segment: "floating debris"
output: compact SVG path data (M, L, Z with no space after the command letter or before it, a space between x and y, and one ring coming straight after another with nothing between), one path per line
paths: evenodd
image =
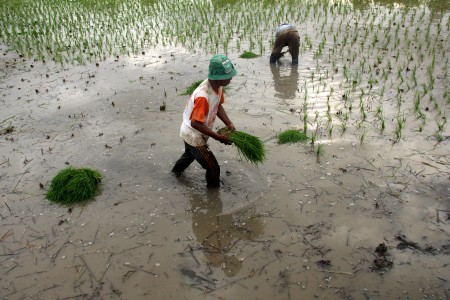
M3 135L9 134L13 132L15 129L15 127L13 126L9 126L5 128L0 130L0 136Z
M386 257L391 255L387 252L388 249L384 242L378 245L375 250L376 256L374 263L373 270L380 272L382 272L393 267L393 263L392 259L388 259L388 257Z

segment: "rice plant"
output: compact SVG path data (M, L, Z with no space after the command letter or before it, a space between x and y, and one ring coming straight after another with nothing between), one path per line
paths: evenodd
M266 153L265 149L264 144L261 139L257 137L241 131L231 131L225 127L218 130L218 133L227 135L233 144L237 148L240 159L251 163L257 165L265 160Z
M303 131L306 132L307 132L308 127L307 123L308 117L308 107L306 103L303 106ZM306 100L306 95L305 98Z
M416 91L415 93L414 100L414 112L417 113L420 111L421 97L420 92Z
M404 128L404 124L406 123L406 118L403 116L398 116L397 119L395 131L395 142L397 142L401 139L402 135L402 132Z
M312 58L307 77L320 99L320 93L337 87L339 94L346 94L345 107L349 116L341 125L342 132L349 126L363 126L355 119L354 108L355 91L362 88L369 97L376 94L386 103L390 103L388 96L405 87L421 93L409 101L411 95L404 92L397 99L397 109L386 108L386 120L383 115L378 116L382 132L389 121L395 123L395 113L401 110L405 112L414 110L414 114L420 114L420 100L426 95L430 95L431 102L438 114L445 116L450 100L445 80L448 76L448 13L437 19L426 7L410 10L401 10L388 6L378 5L375 13L361 10L347 3L328 1L238 1L205 1L201 0L133 1L106 0L92 1L52 1L51 5L45 0L28 1L16 0L12 1L0 1L0 41L25 58L47 62L52 60L58 65L83 64L113 56L144 54L147 49L166 47L182 47L192 52L229 52L240 54L242 49L248 49L240 56L244 58L254 51L261 56L273 45L273 25L288 17L306 26L308 30L301 37L300 50L303 56ZM303 112L303 131L308 132L308 108L316 109L310 99L306 97ZM370 122L370 103L360 107L363 120ZM327 103L328 131L332 126L331 109L334 104ZM190 95L199 82L186 90L182 95ZM198 21L194 22L188 16L198 16ZM442 99L442 85L446 91ZM340 82L333 86L329 82Z
M439 122L437 119L436 122L438 127L438 131L441 132L443 132L446 124L446 118L445 116L441 119L443 119L442 122Z
M436 132L435 135L436 138L439 144L441 142L445 139L444 137L440 132Z
M360 142L360 146L362 146L364 142L366 135L366 130L363 128L362 127L359 138Z
M304 142L308 141L308 137L306 133L303 131L294 129L290 129L284 131L279 134L277 140L278 140L278 144L290 144L300 142Z
M324 144L320 143L317 145L316 152L316 158L318 163L320 163L320 158L323 154L324 150L323 152L323 145Z

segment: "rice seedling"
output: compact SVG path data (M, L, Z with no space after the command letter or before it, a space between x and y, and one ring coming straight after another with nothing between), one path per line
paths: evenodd
M198 80L193 83L188 87L187 86L186 90L182 93L178 95L191 95L192 93L204 80Z
M347 123L345 122L341 122L340 127L341 135L343 135L346 131L348 127L347 128Z
M436 132L435 135L436 138L439 144L441 142L445 139L444 137L440 132Z
M277 140L278 140L278 144L290 144L300 142L305 142L309 140L307 133L303 131L294 129L289 129L284 131L279 134Z
M265 149L264 144L261 139L257 137L241 131L231 131L225 127L218 130L218 133L227 135L237 149L239 158L255 165L257 165L265 160L266 153Z
M328 133L330 140L332 140L333 128L334 128L332 124L331 126L328 127Z
M402 96L399 92L396 97L397 103L397 109L400 110L403 100L402 101Z
M316 155L317 163L320 163L320 158L323 154L324 150L323 149L323 144L321 143L320 142L317 146L316 151Z
M381 105L379 105L376 109L375 117L379 119L381 119L383 114L383 109Z
M412 71L412 78L414 83L414 87L416 87L418 85L417 80L417 66L414 66L414 67Z
M397 142L401 139L402 135L402 130L403 132L405 121L406 123L406 118L401 116L398 116L397 119L395 132L395 142Z
M239 56L240 58L249 59L259 57L259 55L255 54L252 52L248 51L244 51L244 53L243 53Z
M443 132L446 124L446 118L445 115L442 119L442 122L439 122L439 120L436 120L437 126L438 126L438 130L439 132Z
M384 95L386 90L386 86L384 84L380 92L380 96L382 99Z
M134 55L152 47L170 46L183 47L193 52L203 48L205 52L228 52L241 53L241 49L248 49L262 55L273 45L273 24L288 18L306 25L308 29L301 38L301 52L315 60L316 68L311 64L308 81L321 82L311 88L318 94L337 87L339 95L349 92L344 104L350 119L344 126L362 126L362 122L355 120L354 107L355 91L363 87L369 95L376 91L382 101L388 101L385 96L395 93L394 89L407 87L407 91L396 97L398 110L387 110L386 122L395 122L395 112L400 109L420 114L420 99L415 96L411 102L402 100L411 97L406 92L412 88L434 97L431 102L438 113L445 114L450 98L447 91L442 99L442 78L448 78L448 52L446 46L449 40L448 13L436 18L425 8L405 11L381 5L375 10L362 11L343 2L317 1L262 1L247 1L241 2L245 9L231 1L131 1L105 0L93 1L57 1L50 6L43 0L36 0L32 5L24 0L26 10L11 8L10 3L23 0L0 2L0 18L0 42L9 45L24 57L48 62L52 60L59 65L83 64L110 56L123 55ZM369 105L365 105L361 112L363 119L370 122ZM328 130L333 124L330 107L334 105L327 103ZM308 125L308 112L306 108L303 112L303 129L306 133ZM186 16L198 16L198 22L191 22ZM377 120L384 126L384 118L380 115ZM182 95L189 95L194 89L185 91ZM305 105L311 105L311 99L305 99ZM212 14L217 15L216 19L208 18ZM379 82L384 84L378 89ZM329 82L340 82L334 85ZM328 80L328 72L332 78ZM107 7L101 4L107 2Z
M384 123L384 116L381 116L380 121L380 133L383 133L384 129L386 129L386 125Z
M360 139L360 146L362 146L364 142L366 136L366 132L365 128L362 128L360 132L359 141Z
M307 126L308 114L308 108L306 102L303 106L303 131L306 132L307 132L308 124Z
M101 174L97 171L86 168L77 168L69 167L62 170L52 179L51 184L46 196L50 201L62 204L68 205L86 201L91 199L99 193L99 187L102 178Z
M327 126L331 126L329 125L332 124L333 120L332 122L332 116L330 112L330 109L328 109L326 113L328 123Z

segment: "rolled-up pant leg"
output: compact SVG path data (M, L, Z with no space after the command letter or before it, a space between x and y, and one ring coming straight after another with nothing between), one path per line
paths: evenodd
M176 173L180 173L184 171L195 159L195 157L191 152L189 147L193 147L185 143L185 151L182 155L177 161L172 169L172 172Z
M209 149L207 145L202 146L194 147L196 151L192 153L199 164L206 170L206 179L208 187L220 187L220 167L213 153Z
M220 187L220 167L213 153L209 149L207 145L199 146L192 146L186 143L185 144L185 151L182 156L178 160L172 170L172 172L178 173L183 172L195 159L206 171L206 179L208 187Z

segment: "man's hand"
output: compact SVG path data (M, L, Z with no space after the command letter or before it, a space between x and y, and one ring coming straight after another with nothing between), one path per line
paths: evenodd
M218 135L214 138L217 140L222 143L227 145L231 145L232 143L232 142L229 138L228 136L220 134L216 134Z
M227 126L226 124L227 128L228 128L232 131L235 131L236 129L234 126L234 124L230 122Z

